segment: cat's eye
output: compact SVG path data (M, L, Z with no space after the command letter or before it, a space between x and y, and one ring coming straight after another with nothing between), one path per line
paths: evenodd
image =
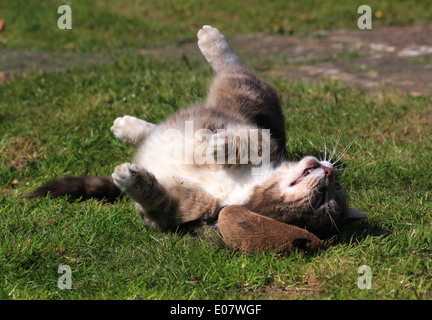
M316 166L314 167L309 167L305 169L304 170L301 176L294 181L290 183L290 187L294 186L298 183L302 181L304 177L308 176L309 174L317 168L320 166Z
M303 176L308 176L314 169L315 171L315 167L309 167L311 168L306 168L303 172Z

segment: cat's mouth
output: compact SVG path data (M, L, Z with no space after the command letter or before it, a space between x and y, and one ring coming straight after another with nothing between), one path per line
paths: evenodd
M322 193L321 191L321 196L319 201L318 203L318 207L321 207L327 204L329 201L330 200L328 191L325 189Z
M330 200L329 193L326 187L324 186L319 186L315 192L315 201L312 200L314 199L309 198L309 202L312 209L315 211L320 208L326 205Z
M309 199L309 203L315 203L313 206L314 211L320 208L327 207L325 206L330 206L332 201L338 201L336 200L338 197L338 193L342 188L339 182L338 181L333 183L327 184L322 184L319 186L317 186L314 192L315 194L314 198L317 200L313 201L313 199Z

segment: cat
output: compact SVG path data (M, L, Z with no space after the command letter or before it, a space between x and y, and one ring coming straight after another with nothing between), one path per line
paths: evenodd
M220 210L227 205L241 205L254 212L307 230L322 238L332 235L348 220L366 218L365 214L348 207L347 195L331 162L308 156L299 161L287 161L287 156L284 117L275 89L245 68L225 37L217 28L205 25L198 32L198 47L215 73L204 104L183 109L157 125L131 116L120 117L115 120L111 130L117 138L138 148L131 164L127 162L117 166L111 177L63 177L36 190L28 197L69 195L75 198L102 197L112 200L120 195L120 191L134 201L137 213L146 225L164 230L189 229L198 231L205 222L218 230L217 219Z

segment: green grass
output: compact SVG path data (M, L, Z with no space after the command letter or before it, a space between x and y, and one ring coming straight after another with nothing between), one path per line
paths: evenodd
M146 299L295 298L381 298L404 299L431 298L431 214L432 179L428 164L431 152L430 97L409 97L395 94L390 98L369 95L332 83L312 85L278 79L272 81L280 93L286 114L288 145L292 157L322 149L321 133L325 134L330 142L336 139L340 130L344 125L341 149L360 131L360 135L348 156L347 168L356 168L342 172L342 179L350 195L352 205L369 213L370 221L329 241L326 250L314 256L295 254L288 256L265 254L248 255L233 251L214 239L168 234L146 229L135 214L131 203L125 199L114 205L91 201L69 204L65 199L26 201L23 196L37 185L60 175L105 175L111 173L115 165L129 160L134 150L116 141L109 131L112 120L118 115L130 114L156 121L195 101L203 98L211 75L209 68L200 60L191 59L192 70L183 60L167 60L137 56L128 58L116 64L90 69L75 69L65 74L56 73L37 75L0 84L3 93L0 105L2 111L0 176L1 182L0 213L1 217L0 286L2 298L30 299L142 298ZM62 264L68 264L73 270L73 290L59 290L57 286L57 267ZM360 290L357 286L357 267L368 264L373 272L372 290ZM290 99L282 98L289 93Z
M333 1L318 1L314 0L296 1L275 1L257 0L253 2L247 0L225 1L221 3L209 0L138 0L120 1L116 0L84 1L64 1L72 6L72 30L58 30L57 21L60 16L57 12L57 8L64 3L57 0L17 0L3 2L0 7L0 18L6 21L6 29L0 36L0 46L13 49L22 48L28 49L89 51L97 52L128 47L139 48L174 44L194 40L197 30L204 24L214 25L223 30L230 36L234 34L255 32L303 34L316 29L356 28L359 15L356 8L366 3L361 0L340 1L336 6ZM398 1L387 0L370 3L374 15L373 20L373 28L385 25L401 25L413 23L426 23L432 20L432 4L427 0Z
M362 93L334 82L326 82L312 85L280 78L266 79L278 89L286 116L289 153L293 158L323 150L321 135L325 135L329 144L333 144L343 129L339 152L360 132L359 137L345 158L347 170L341 172L341 179L349 194L351 205L369 213L369 221L348 229L326 242L324 251L312 256L302 254L280 255L265 253L248 255L232 250L210 234L201 238L146 229L134 212L132 205L126 198L113 205L95 201L69 202L65 199L25 200L24 195L46 181L62 175L109 175L116 165L131 159L134 149L119 142L111 135L109 128L116 117L127 114L157 122L181 108L204 98L212 73L202 58L191 54L184 58L143 57L132 52L119 56L116 61L102 66L72 69L64 73L31 74L0 83L0 274L0 298L5 299L373 299L432 299L432 252L431 248L432 210L432 174L429 166L432 149L432 96L411 97L396 92L390 95ZM178 12L158 9L158 4L149 1L164 19L153 18L162 30L167 26L166 16L179 23L159 36L155 33L147 40L134 44L130 36L121 37L126 21L118 18L110 28L102 19L105 8L114 8L119 2L101 1L84 18L79 18L81 2L74 1L74 26L84 37L41 33L36 37L25 17L32 13L43 18L51 6L51 2L41 1L40 14L32 6L15 9L13 0L0 8L0 15L15 13L17 19L11 19L8 29L18 28L4 37L8 48L62 49L70 40L75 50L96 51L125 46L141 47L153 42L165 44L192 29L191 39L195 37L197 26L212 14L209 8L197 14L198 7L186 1L178 2ZM282 13L275 9L274 16L255 17L262 24L241 21L257 12L238 1L221 11L231 13L222 23L234 33L255 31L266 28ZM60 290L57 285L59 264L72 268L72 290ZM372 290L359 290L357 268L368 264L372 271ZM129 9L106 11L106 16L124 17L136 21L139 11ZM421 6L416 4L399 23L411 22L411 15L420 21L430 13L416 14ZM332 18L323 15L316 23L318 27L341 27L345 23L331 25ZM244 64L265 74L257 59L252 56ZM276 0L274 7L301 6ZM335 17L346 9L346 5L335 6ZM50 22L40 20L40 30L44 30ZM91 25L90 16L95 16L94 31L90 33ZM331 7L327 2L321 6L324 14ZM314 29L305 21L298 28ZM205 23L213 23L219 16L215 15ZM306 2L303 9L311 8L313 2ZM86 20L87 26L80 26L79 19ZM309 13L317 16L319 7ZM151 8L146 3L140 2L143 8ZM238 20L231 19L235 12Z

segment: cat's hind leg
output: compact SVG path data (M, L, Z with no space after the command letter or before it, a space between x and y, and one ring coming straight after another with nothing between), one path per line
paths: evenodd
M242 66L239 58L234 52L224 35L217 29L211 26L205 25L199 30L198 35L198 45L202 53L215 72L220 72L228 68L235 66Z
M155 176L144 168L136 164L124 163L116 167L112 177L117 187L128 195L131 199L135 201L135 208L139 216L147 226L153 227L157 227L163 230L176 230L180 226L184 226L189 222L210 219L218 209L219 202L202 190L181 184L167 189L157 180Z
M136 118L132 116L127 115L122 117L116 118L111 129L113 133L120 141L137 146L153 131L156 125L140 119Z

